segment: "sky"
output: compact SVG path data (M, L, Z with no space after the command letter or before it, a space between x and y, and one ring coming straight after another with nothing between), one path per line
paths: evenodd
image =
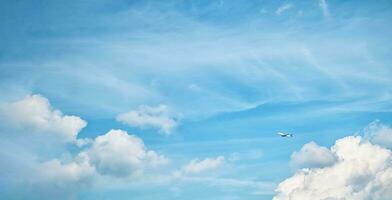
M392 195L392 6L391 0L349 0L261 0L243 1L214 0L188 1L182 0L152 1L110 0L26 1L1 0L0 5L0 199L88 199L192 200L203 199L226 200L327 200L338 199L385 200ZM294 137L280 137L277 132L291 133Z

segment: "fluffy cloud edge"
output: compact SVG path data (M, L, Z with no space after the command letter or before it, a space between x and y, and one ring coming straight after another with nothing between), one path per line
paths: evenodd
M80 153L79 155L87 157L90 164L94 166L99 173L103 175L108 175L116 177L120 177L137 176L142 174L145 169L156 169L169 163L169 159L164 156L152 150L147 149L142 139L134 135L130 135L125 131L117 129L113 129L103 135L98 136L95 140L91 142L91 146Z
M363 130L365 138L369 140L373 143L388 148L392 148L392 129L390 126L383 124L378 120L376 120L371 123Z
M217 156L219 157L211 158L206 158L202 160L196 159L191 160L188 164L183 167L183 172L187 174L198 174L200 173L218 169L220 167L224 164L225 160L226 159L222 156Z
M337 158L328 148L320 146L316 143L314 142L310 142L306 144L297 152L294 152L291 156L290 163L292 167L297 168L317 168L324 167L332 165L336 162Z
M392 154L390 150L371 143L367 140L359 136L348 136L336 141L329 151L336 156L337 160L332 165L318 168L311 168L303 169L280 183L276 189L277 194L272 200L284 200L289 199L293 200L330 199L351 199L366 200L370 199L379 200L383 200L392 195Z
M173 130L177 127L179 123L177 119L173 113L169 109L167 105L161 104L155 107L144 105L140 106L138 109L129 111L125 113L119 114L116 118L116 120L125 124L133 127L144 128L153 128L158 129L160 133L167 135L171 134Z
M24 99L8 103L4 103L0 105L0 118L4 123L1 125L3 130L8 130L3 132L10 132L14 133L16 132L24 134L33 134L47 136L59 140L67 142L75 142L79 132L87 125L87 122L81 119L80 117L72 115L65 115L59 110L52 108L52 107L48 99L40 95L27 95Z

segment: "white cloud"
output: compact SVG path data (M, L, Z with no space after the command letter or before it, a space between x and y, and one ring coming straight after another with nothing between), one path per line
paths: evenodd
M280 15L284 12L292 8L292 4L288 3L284 4L278 8L275 12L277 15Z
M373 143L383 146L383 147L392 148L392 128L388 126L381 123L378 120L373 122L364 130L365 137L369 139Z
M41 162L33 152L23 152L23 150L12 149L10 155L5 155L4 152L0 152L0 157L2 165L0 167L0 175L2 178L0 182L5 183L7 187L0 189L1 192L0 197L4 199L59 199L75 199L76 194L84 188L90 187L95 183L96 173L94 167L89 164L86 159L79 157L70 160L61 158L61 159L56 158L46 161ZM20 188L16 194L14 190L6 189L9 188ZM11 151L8 147L6 151Z
M291 156L291 164L296 168L313 168L324 167L329 166L335 163L337 158L336 157L330 150L325 147L320 146L315 143L316 142L311 142L304 145L299 152L294 152Z
M156 107L152 107L144 105L135 110L129 111L129 112L118 115L116 119L121 122L131 126L143 128L155 128L159 129L162 133L166 134L170 134L172 130L178 126L178 122L166 105L160 105Z
M329 17L329 12L328 5L326 1L327 0L319 0L319 5L322 10L322 12L324 16L325 17Z
M190 162L190 163L185 166L184 165L183 171L188 174L192 174L204 172L211 170L214 170L218 168L224 164L224 160L225 160L223 156L219 156L215 158L207 158L203 160L195 159L191 161Z
M127 176L138 175L142 173L145 168L155 168L167 163L169 161L162 155L160 155L153 151L146 149L142 140L134 135L130 135L126 132L121 130L111 130L104 135L97 137L90 148L80 154L88 157L89 162L94 166L100 174L106 175L110 175L118 177Z
M88 138L80 138L82 139L77 139L75 142L78 147L80 147L80 148L92 143L92 139Z
M0 105L0 136L0 146L5 147L0 152L0 160L2 164L0 168L0 176L5 177L0 182L6 183L9 187L26 188L18 194L22 198L41 199L46 198L75 199L77 192L86 187L95 187L108 180L116 182L128 181L142 174L148 176L148 172L159 171L160 167L168 163L168 159L154 151L147 149L141 139L122 130L112 130L94 139L84 138L77 138L78 133L88 123L76 116L63 115L59 110L53 109L46 98L39 95L30 95L21 100ZM84 149L75 149L76 156L72 156L67 150L66 141L74 143ZM1 190L2 197L13 196L13 190ZM10 137L16 134L20 137ZM53 142L58 139L61 143ZM58 194L64 194L58 198ZM47 143L42 143L41 139Z
M4 104L0 106L0 118L4 123L2 124L3 128L20 131L21 132L30 134L31 133L44 134L52 136L55 138L67 141L75 141L77 136L81 129L85 127L87 123L78 116L63 115L61 111L52 108L49 102L45 97L38 95L30 95L23 99L15 102Z
M278 194L272 199L277 200L285 200L289 199L293 200L334 199L379 200L384 200L392 197L392 155L391 151L376 145L374 145L358 136L351 136L337 140L331 151L337 158L336 162L330 166L322 168L313 168L300 171L293 176L285 180L279 184L276 190Z
M60 156L48 160L38 152L25 151L24 146L20 145L16 145L15 147L9 146L4 150L0 152L0 159L4 164L0 166L0 175L5 178L3 179L10 187L27 188L29 189L21 192L20 196L24 198L37 199L53 198L62 199L75 199L75 195L80 191L86 188L102 187L107 188L107 182L110 182L110 187L121 187L130 183L138 183L152 175L145 172L160 171L162 166L169 162L165 157L153 151L146 149L141 139L137 137L120 130L111 130L106 134L98 137L74 157L65 152ZM6 195L15 196L11 192L7 191ZM65 194L57 198L58 194ZM7 144L0 140L2 145ZM52 149L56 151L59 149Z
M38 176L38 180L42 182L52 183L60 183L64 185L69 184L89 184L95 174L95 168L89 164L86 160L82 159L76 159L76 161L64 164L59 159L54 159L49 161L42 163L37 166L39 166L36 172L37 172Z

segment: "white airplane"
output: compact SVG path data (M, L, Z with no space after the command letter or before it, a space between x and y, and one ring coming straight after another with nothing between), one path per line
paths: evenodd
M293 137L293 134L286 133L278 132L277 134L281 136L282 137Z

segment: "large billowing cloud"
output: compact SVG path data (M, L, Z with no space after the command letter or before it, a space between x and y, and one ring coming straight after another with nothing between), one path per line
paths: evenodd
M224 160L225 160L223 156L219 156L215 158L207 158L202 160L196 159L193 160L185 166L184 165L183 171L188 174L194 174L204 172L211 170L214 170L218 168L224 164Z
M178 126L178 122L166 105L160 105L156 107L152 107L143 105L136 110L129 111L129 112L118 115L116 119L121 122L131 126L142 128L155 128L159 129L161 133L170 134L172 130Z
M3 123L1 125L3 129L3 132L21 132L24 134L33 134L49 136L65 141L76 141L77 136L81 129L85 127L87 123L78 116L63 115L61 111L52 108L49 102L45 97L38 95L30 95L23 99L15 102L0 105L0 118Z
M360 137L349 136L336 141L335 145L331 147L330 151L337 159L332 165L321 168L316 168L304 169L298 172L293 176L285 180L279 184L276 190L278 194L272 199L277 200L312 200L316 199L325 200L351 199L362 200L388 200L392 195L392 154L390 150L381 147L377 145L372 144L368 141Z
M90 163L94 166L100 174L120 177L141 174L145 168L154 168L165 164L169 161L162 155L157 154L155 151L147 150L142 140L134 135L130 135L126 132L121 130L112 130L104 135L97 137L90 148L80 154L87 156Z
M331 165L336 162L336 158L335 156L328 148L317 145L315 142L311 142L304 145L299 152L294 152L291 156L291 164L296 168L304 168L323 167Z

